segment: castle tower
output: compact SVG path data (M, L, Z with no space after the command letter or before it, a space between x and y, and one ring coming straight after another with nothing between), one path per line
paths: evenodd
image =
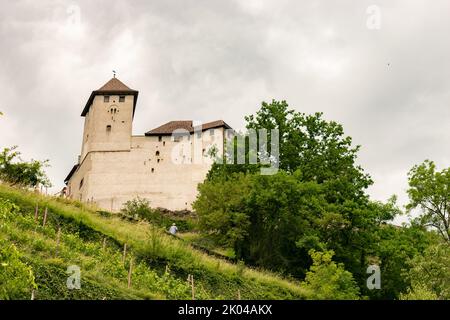
M99 89L92 92L85 106L81 116L85 117L85 121L81 154L79 163L82 163L87 154L94 151L129 151L131 147L132 124L138 95L138 91L131 89L118 79L114 77Z

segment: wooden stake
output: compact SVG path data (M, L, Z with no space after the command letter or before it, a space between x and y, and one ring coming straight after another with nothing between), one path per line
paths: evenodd
M192 300L195 300L195 293L194 278L192 274L191 276L191 280L192 296Z
M58 255L59 247L60 243L61 229L62 228L58 227L57 235L56 244L56 255Z
M46 206L44 213L43 226L44 228L46 224L48 211L47 207Z
M240 290L239 288L237 294L238 296L238 300L241 300L241 295Z
M31 300L34 300L35 298L35 291L33 288L31 295Z
M127 245L125 242L123 252L123 257L122 262L125 263L125 261L127 250Z
M133 261L131 258L129 267L128 280L128 288L131 288L131 283L132 269Z
M38 212L39 208L37 203L36 205L35 208L34 219L35 217L35 222L39 221L38 220Z
M104 237L103 242L102 249L105 250L106 246L106 237Z

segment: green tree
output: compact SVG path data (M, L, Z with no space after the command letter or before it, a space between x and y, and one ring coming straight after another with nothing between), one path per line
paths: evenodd
M406 276L410 280L411 285L406 294L401 296L402 299L418 299L420 298L448 300L450 299L450 246L446 243L440 243L442 244L433 245L426 249L424 255L418 255L409 261L411 268Z
M405 271L411 268L409 261L416 256L421 256L428 247L438 239L434 234L427 232L425 228L419 225L415 224L408 226L397 226L386 224L374 230L374 241L370 249L369 257L372 257L369 264L376 264L380 266L380 270L382 277L382 282L380 290L368 290L361 282L361 287L364 294L374 299L398 299L401 292L405 292L410 285L410 280L405 275Z
M434 162L427 160L421 164L414 166L410 171L408 175L409 179L409 186L408 193L410 201L406 208L410 211L418 207L421 209L422 213L418 220L425 226L435 228L445 241L450 242L450 169L448 168L441 171L437 171Z
M25 162L20 159L20 152L16 151L17 146L10 148L5 148L0 153L0 180L4 181L16 186L29 187L36 187L40 185L47 187L51 186L50 182L44 170L44 168L48 166L48 160L44 161L31 160L30 162Z
M250 190L250 177L240 173L235 173L231 179L216 179L199 184L199 195L193 206L199 217L199 222L201 231L214 241L221 246L227 246L239 250L238 245L248 234L249 220L248 209L245 203L246 196Z
M319 252L311 249L309 253L313 261L309 271L307 272L305 280L303 283L304 287L310 291L312 295L311 299L354 300L359 299L359 289L351 273L345 270L343 265L335 263L332 259L334 252L330 251Z
M247 129L267 129L270 137L270 129L279 129L279 168L286 171L291 172L299 170L302 174L302 181L314 181L320 184L326 184L327 200L331 202L343 202L348 199L366 199L364 190L373 183L371 179L360 166L356 165L356 159L360 146L353 147L351 137L345 136L343 126L333 121L327 121L322 118L322 113L316 113L312 115L307 115L290 109L286 101L277 101L273 100L270 104L263 101L261 109L256 114L245 117L247 124Z

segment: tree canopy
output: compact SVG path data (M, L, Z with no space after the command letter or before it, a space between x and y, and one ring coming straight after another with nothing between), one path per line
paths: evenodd
M450 242L450 169L448 168L441 171L437 171L434 162L427 160L421 164L413 167L408 174L409 180L409 186L408 193L410 201L407 207L409 211L417 208L421 209L420 221L423 225L432 227L436 229L445 241Z

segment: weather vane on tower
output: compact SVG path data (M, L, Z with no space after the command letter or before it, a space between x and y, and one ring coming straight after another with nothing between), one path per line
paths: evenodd
M113 77L116 78L116 71L114 70L112 70L113 74Z

